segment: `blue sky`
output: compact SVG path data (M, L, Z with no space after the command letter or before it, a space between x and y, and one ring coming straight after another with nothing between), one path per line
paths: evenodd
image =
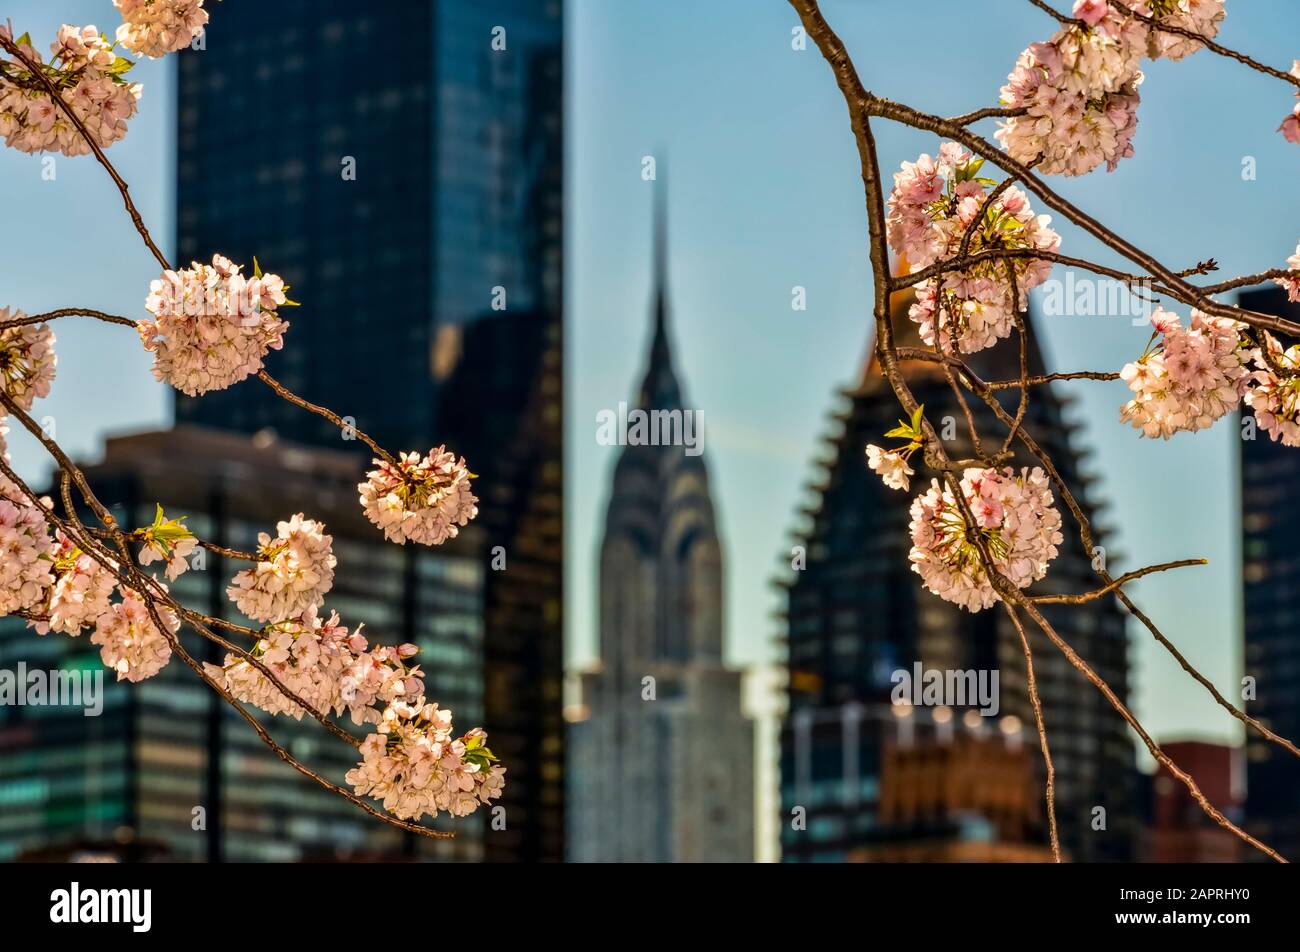
M836 389L854 380L868 345L870 301L863 199L845 107L818 51L790 49L793 11L782 0L569 0L567 225L569 626L571 660L588 660L594 644L595 561L614 450L595 443L595 413L632 397L643 367L648 331L651 185L641 179L642 156L669 157L672 335L689 400L707 418L707 454L726 547L728 635L735 662L771 660L775 575ZM1149 63L1134 156L1113 173L1051 182L1059 191L1168 263L1184 266L1213 255L1227 275L1281 265L1300 237L1294 184L1300 153L1273 131L1294 100L1285 86L1203 51L1181 64ZM1140 602L1208 676L1233 696L1240 666L1234 427L1229 423L1164 444L1141 440L1117 419L1123 384L1071 384L1077 418L1128 566L1205 555L1212 565L1146 580L1136 587ZM33 311L79 303L137 316L156 266L135 235L108 178L90 158L57 159L55 182L41 181L41 160L2 149L0 169L8 206L0 247L1 303ZM931 2L921 12L909 0L825 0L824 12L850 48L867 87L927 111L950 115L991 104L1021 48L1052 33L1051 19L1026 3ZM40 409L56 421L58 439L82 458L95 456L105 434L164 424L171 396L152 380L139 340L123 328L59 321L59 380ZM130 134L110 152L157 237L172 244L172 64L144 62L133 75L146 89ZM1236 737L1234 726L1141 632L1133 632L1138 711L1157 735ZM1057 317L1037 323L1051 369L1116 369L1140 351L1147 333L1116 317ZM1300 9L1281 0L1232 1L1220 39L1284 69L1295 58ZM118 20L109 0L11 1L5 10L18 30L48 39L63 20L109 28ZM877 134L886 171L939 145L932 136L882 124ZM1114 259L1058 219L1066 253ZM30 443L13 438L15 458L26 475L45 471ZM793 285L807 287L807 311L789 307ZM1244 156L1256 159L1257 179L1242 181Z

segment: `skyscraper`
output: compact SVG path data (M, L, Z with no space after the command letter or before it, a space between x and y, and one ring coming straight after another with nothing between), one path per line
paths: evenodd
M881 765L896 715L925 719L942 716L937 709L891 705L896 671L911 672L916 664L944 672L997 672L999 730L1034 732L1022 646L1013 627L1000 609L969 614L927 592L910 569L907 496L890 489L867 466L863 448L880 442L899 416L898 402L872 361L855 387L846 389L805 507L787 580L786 634L789 671L789 708L781 733L782 854L785 861L836 861L879 839L881 828ZM1029 631L1039 691L1056 770L1056 804L1062 847L1074 861L1130 859L1135 835L1134 752L1123 721L1039 631ZM1129 691L1125 620L1112 601L1098 601L1084 611L1043 607L1058 631L1124 699ZM1093 511L1062 402L1048 387L1036 388L1025 423L1051 455L1087 513ZM972 455L965 425L945 377L932 364L907 364L903 370L929 418L941 422L947 448L954 459ZM1065 512L1064 542L1038 592L1080 592L1096 587L1096 575ZM973 369L985 380L1011 380L1019 376L1019 354L1011 343L972 356ZM894 333L899 346L921 346L916 325L907 318L908 295L894 302ZM1006 432L976 399L976 418L984 434ZM1030 373L1042 373L1042 359L1030 335ZM946 713L962 720L979 705L968 703ZM921 472L913 481L913 493L922 489L929 476ZM1017 391L1003 394L1012 413ZM1033 465L1023 454L1012 465Z
M431 0L287 0L273 4L227 0L208 26L203 51L184 53L179 62L178 257L182 263L219 253L284 276L298 302L284 349L268 359L267 372L309 401L329 406L394 452L447 444L478 473L484 588L484 724L509 771L505 827L488 837L488 859L558 860L563 853L561 306L562 178L562 5L560 0L506 0L488 5ZM359 452L334 426L279 399L256 379L225 391L176 401L177 420Z
M1241 445L1241 491L1243 552L1244 674L1254 680L1254 696L1247 699L1246 710L1278 734L1293 740L1300 736L1300 617L1294 604L1300 591L1300 569L1293 552L1300 519L1292 498L1300 475L1300 450L1273 442L1266 433L1252 426L1243 426ZM1246 818L1250 831L1289 859L1300 854L1300 759L1250 730L1246 738L1247 772ZM1288 301L1281 288L1242 293L1241 306L1295 320L1300 318L1300 306Z
M652 337L646 371L615 468L600 555L599 664L581 677L586 718L572 725L570 857L578 861L695 862L748 862L753 860L753 726L741 711L741 674L724 666L722 553L702 450L687 433L702 437L700 412L688 409L672 361L667 324L666 224L660 203L656 205ZM661 439L675 432L683 439Z

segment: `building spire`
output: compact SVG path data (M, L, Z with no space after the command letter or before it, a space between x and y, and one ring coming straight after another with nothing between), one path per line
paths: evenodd
M659 176L654 180L652 250L652 338L647 371L641 388L640 403L643 408L673 408L680 405L680 388L674 372L667 330L668 238L666 180L663 175L665 162L661 161L658 166Z

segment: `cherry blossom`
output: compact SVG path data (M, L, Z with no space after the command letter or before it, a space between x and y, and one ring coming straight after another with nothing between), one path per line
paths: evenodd
M0 477L0 617L41 605L54 581L52 570L52 545L42 512L27 498L20 488L4 477ZM48 506L51 500L44 498L43 502Z
M51 47L51 62L45 64L26 36L14 41L40 73L39 77L20 61L0 59L0 71L10 82L0 83L0 135L10 147L29 153L56 151L71 156L90 154L92 148L73 122L52 98L41 77L50 83L99 147L107 148L126 135L128 120L135 116L142 88L123 79L132 62L113 54L111 44L91 26L80 28L64 24ZM12 37L7 27L0 26L7 37Z
M355 723L378 722L383 707L397 700L409 700L423 693L423 674L417 666L408 666L405 661L419 651L416 645L407 643L397 647L385 646L368 647L359 625L357 630L349 639L348 644L354 654L354 659L340 678L339 702L335 706L341 711L347 709Z
M869 444L866 449L869 468L878 473L887 487L906 491L909 487L909 479L914 473L903 454L895 450L885 450L873 444Z
M1140 71L1134 71L1114 90L1072 91L1067 79L1078 81L1087 74L1065 72L1065 59L1055 46L1039 43L1024 51L1002 91L1002 102L1010 107L1027 109L1026 115L1010 117L1000 123L995 135L1011 157L1024 164L1037 163L1036 169L1044 174L1083 175L1105 162L1113 172L1120 160L1133 154L1132 139L1137 126L1138 88L1143 78Z
M250 653L269 669L279 683L319 712L350 713L354 723L378 722L381 715L374 702L423 697L423 672L404 662L418 651L415 645L369 649L360 628L352 634L340 622L336 612L323 621L313 605L296 618L268 625ZM286 714L300 720L306 710L288 697L260 671L246 660L229 653L221 666L205 665L208 674L238 699L273 714Z
M199 543L193 538L180 540L167 546L159 542L148 542L141 548L139 559L140 565L148 565L156 561L165 562L165 576L172 582L189 568L188 559Z
M55 543L50 553L56 579L50 592L46 611L49 621L31 623L41 636L52 630L78 637L82 628L92 626L110 607L110 599L117 585L113 571L82 551L60 530L56 530ZM109 562L115 570L117 563Z
M1141 21L1101 0L1078 0L1073 13L1082 23L1064 25L1049 41L1031 44L1020 56L1001 93L1001 102L1009 108L1026 110L1026 114L1008 118L999 125L996 136L1013 158L1023 163L1037 163L1037 170L1045 174L1082 175L1104 162L1113 171L1121 159L1131 155L1142 74L1138 66L1148 49L1148 28Z
M1153 18L1160 24L1184 29L1209 39L1215 38L1225 14L1223 0L1124 0L1126 6L1139 13ZM1202 43L1182 35L1148 28L1147 55L1153 59L1165 58L1177 61L1203 48Z
M276 275L256 271L252 279L242 276L241 267L216 254L210 266L194 261L190 269L169 270L151 283L145 307L157 319L140 321L138 327L145 348L154 354L153 376L190 396L223 389L258 372L269 349L281 349L288 323L278 317L277 307L290 303L285 296L286 284Z
M11 314L9 308L0 308L0 385L21 409L29 411L35 399L48 396L56 370L55 335L47 324L6 326L7 322L24 320L27 315L21 310L16 310Z
M1174 313L1158 308L1151 319L1155 330L1151 344L1139 359L1124 366L1120 373L1135 395L1121 410L1121 420L1141 430L1145 437L1167 439L1179 431L1195 431L1206 428L1239 406L1249 381L1252 348L1242 335L1243 325L1236 321L1212 317L1193 310L1191 328L1184 328Z
M377 468L368 473L367 481L358 485L361 503L368 519L381 529L388 540L405 544L408 540L427 545L436 545L458 534L458 526L464 526L477 515L477 500L470 488L471 475L464 461L441 446L431 450L422 459L417 452L402 453L396 466L379 459L374 460Z
M1285 118L1278 131L1282 132L1285 138L1292 143L1300 144L1300 102L1298 102L1291 115Z
M132 535L144 542L139 555L140 565L149 565L156 561L164 561L166 578L173 581L190 568L188 559L198 545L198 541L184 524L185 516L178 519L167 519L161 505L157 505L154 522L149 526L138 530Z
M914 272L940 260L958 255L968 229L976 222L968 248L970 254L992 250L1027 249L1056 252L1061 238L1049 225L1050 216L1034 214L1024 192L1011 185L990 202L994 181L978 175L983 164L955 143L942 144L937 161L926 154L913 163L903 162L888 201L887 236L891 247ZM1053 263L1038 258L991 259L918 283L909 316L919 325L922 339L933 346L937 327L940 348L968 353L987 348L1011 333L1016 307L1025 303L1025 292L1046 280ZM1007 274L1009 268L1014 272L1021 299L1018 303Z
M207 11L203 9L203 0L113 0L115 6L122 14L124 21L117 29L116 38L121 45L142 56L157 58L184 48L202 31L209 18Z
M1290 447L1300 446L1300 376L1279 376L1262 358L1259 362L1261 368L1252 375L1251 388L1245 393L1244 400L1252 409L1257 423L1272 439ZM1265 344L1274 363L1285 371L1300 375L1300 346L1294 345L1284 350L1274 337L1264 331Z
M154 622L149 609L144 600L134 591L125 590L121 601L112 605L97 619L95 629L90 638L91 643L101 646L101 659L106 666L116 671L118 680L138 682L154 676L169 662L172 652L167 638ZM159 617L173 634L180 625L174 612L163 606L156 606Z
M226 593L246 616L259 621L273 621L295 617L307 609L319 607L332 586L337 559L332 552L332 537L323 533L324 524L299 514L277 524L277 535L274 539L265 532L259 534L258 561L250 568L237 573Z
M432 703L410 704L398 701L385 709L378 731L367 736L360 748L363 759L345 777L358 795L381 799L385 808L399 818L417 820L427 813L433 817L443 812L464 817L503 792L505 768L495 764L496 757L486 746L487 735L479 728L453 740L451 712Z
M1060 513L1056 510L1045 473L1038 467L1016 471L1007 466L1003 470L967 468L959 484L976 523L973 529L984 540L994 568L1021 589L1044 576L1062 541ZM908 557L926 589L974 613L991 606L1000 598L985 573L978 549L969 536L967 524L952 492L933 479L930 488L912 501L910 531L913 546Z
M1287 266L1293 273L1276 279L1276 283L1286 290L1289 301L1300 302L1300 244L1297 244L1296 253L1287 259Z

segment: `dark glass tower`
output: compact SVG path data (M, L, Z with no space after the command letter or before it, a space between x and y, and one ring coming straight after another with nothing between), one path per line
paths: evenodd
M329 406L394 451L447 444L477 472L485 567L484 724L508 769L505 827L487 836L488 859L559 860L563 855L562 590L561 476L562 8L561 0L505 0L488 5L440 0L284 0L273 4L226 0L211 18L204 51L182 55L179 64L178 260L209 259L214 252L282 275L303 307L284 312L292 319L285 348L268 359L267 371L308 400ZM216 394L176 400L177 421L254 433L270 429L284 440L361 452L331 425L278 399L256 379Z
M930 478L918 464L910 495L891 490L866 466L865 445L882 439L900 415L896 398L874 364L842 396L845 404L837 411L797 537L796 562L787 585L786 632L790 678L789 710L781 731L782 854L785 861L835 861L861 857L863 849L899 839L882 807L882 763L890 749L959 738L963 732L1010 738L1036 751L1037 743L1020 638L998 607L971 615L923 590L909 563L909 498L924 490ZM1136 832L1134 752L1123 721L1041 633L1030 631L1037 681L1056 771L1058 821L1063 849L1076 861L1131 859ZM1125 620L1113 601L1098 601L1083 610L1043 606L1058 631L1124 700L1129 692ZM998 672L1000 703L996 718L978 716L975 703L953 709L893 707L894 671L913 671L918 661L925 669ZM1093 513L1061 399L1046 387L1036 388L1025 423L1052 457L1086 512ZM931 421L952 421L941 428L952 458L971 456L966 426L945 377L931 364L909 364L903 369ZM1060 500L1065 544L1036 592L1080 592L1096 587L1096 575ZM991 842L991 817L956 816L936 804L928 826L949 828L952 837ZM1019 377L1016 344L1006 342L971 359L984 381ZM895 338L901 346L921 346L904 297L894 307ZM976 399L981 434L987 438L1006 431ZM1024 820L1046 842L1040 782L1036 817ZM922 815L922 804L894 805L893 814ZM1030 374L1043 372L1041 355L1031 343ZM1007 390L1004 403L1013 414L1018 392ZM1031 459L1018 457L1012 465L1032 465Z
M1295 605L1300 592L1300 564L1295 555L1294 539L1300 528L1300 513L1294 503L1295 488L1300 478L1300 449L1272 442L1264 431L1243 428L1241 446L1241 493L1243 549L1244 674L1255 679L1255 697L1246 702L1247 711L1280 735L1294 740L1300 733L1300 613ZM1247 819L1249 830L1288 859L1300 855L1300 759L1252 731L1247 731ZM1241 306L1300 321L1300 306L1289 302L1281 288L1242 293Z

